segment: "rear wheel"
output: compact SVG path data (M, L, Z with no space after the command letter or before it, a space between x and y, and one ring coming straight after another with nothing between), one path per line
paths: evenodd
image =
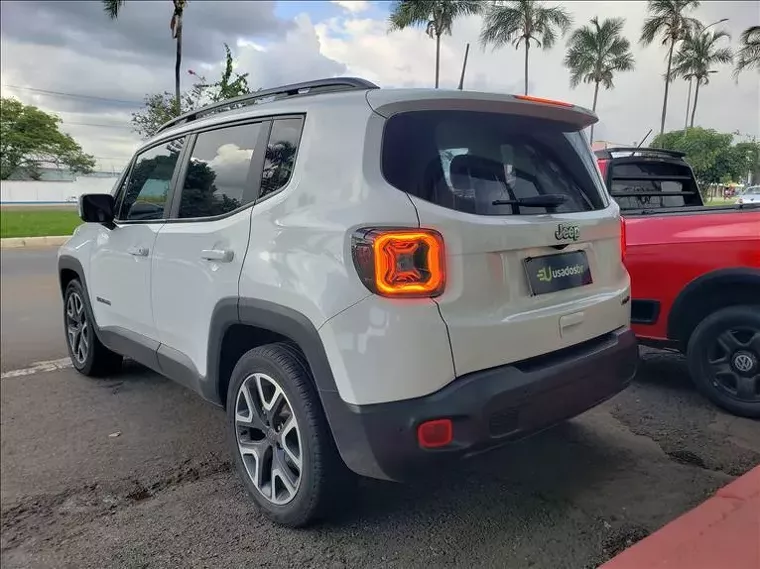
M84 289L78 280L73 280L67 285L64 296L64 319L68 352L75 369L86 376L104 376L119 371L122 363L122 357L106 348L99 340L94 329L94 319Z
M308 366L300 352L293 345L281 343L254 348L242 356L233 371L227 400L227 411L230 441L238 472L249 494L267 517L276 522L291 527L304 526L324 515L337 497L345 472L318 400Z
M688 344L687 357L692 378L700 391L715 403L734 414L754 418L760 418L760 305L748 305L728 307L717 311L704 319L694 331Z

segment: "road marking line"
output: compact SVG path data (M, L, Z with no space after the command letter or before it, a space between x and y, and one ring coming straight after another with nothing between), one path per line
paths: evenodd
M55 360L43 361L37 362L27 368L3 372L0 376L0 380L3 380L31 375L43 372L50 372L68 368L73 366L69 357Z

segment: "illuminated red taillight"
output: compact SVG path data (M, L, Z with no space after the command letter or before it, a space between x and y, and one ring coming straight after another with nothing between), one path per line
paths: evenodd
M450 444L453 440L453 425L451 419L437 419L424 422L418 426L417 433L418 443L420 447L429 449L434 448L439 448Z
M573 104L561 101L527 95L514 95L514 98L521 100L532 102L552 105L566 107L573 107Z
M443 292L445 285L445 266L443 238L437 231L425 229L368 229L357 232L352 239L352 251L354 263L360 278L367 288L377 294L389 297L435 297Z
M620 223L621 230L620 237L621 260L625 262L626 250L626 231L625 220L621 216Z

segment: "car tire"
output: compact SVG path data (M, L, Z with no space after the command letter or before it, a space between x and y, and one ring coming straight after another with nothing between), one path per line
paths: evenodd
M123 359L121 355L115 353L104 346L100 341L95 330L95 322L86 292L80 282L76 279L69 282L65 290L63 313L67 349L74 368L85 376L99 377L115 373L120 370Z
M257 347L245 353L236 364L230 380L226 407L229 439L237 471L249 495L268 519L288 527L303 527L321 518L336 504L339 491L345 493L344 483L347 479L347 469L340 458L321 407L308 364L298 348L286 342Z
M692 378L700 392L717 405L736 415L753 418L760 418L760 305L743 305L720 309L706 317L695 329L688 343L687 360Z

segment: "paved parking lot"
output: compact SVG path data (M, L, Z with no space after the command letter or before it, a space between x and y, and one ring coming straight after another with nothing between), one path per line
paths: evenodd
M635 384L611 401L573 421L508 448L479 457L423 483L405 486L362 479L354 493L347 492L340 518L308 530L295 531L279 528L262 519L248 502L233 472L224 440L223 413L182 388L137 366L128 366L119 376L93 381L67 369L20 374L14 371L65 355L53 250L2 251L2 370L0 419L1 555L2 568L169 567L430 567L591 568L702 501L713 491L760 462L760 423L730 416L712 407L692 390L680 357L648 352Z

